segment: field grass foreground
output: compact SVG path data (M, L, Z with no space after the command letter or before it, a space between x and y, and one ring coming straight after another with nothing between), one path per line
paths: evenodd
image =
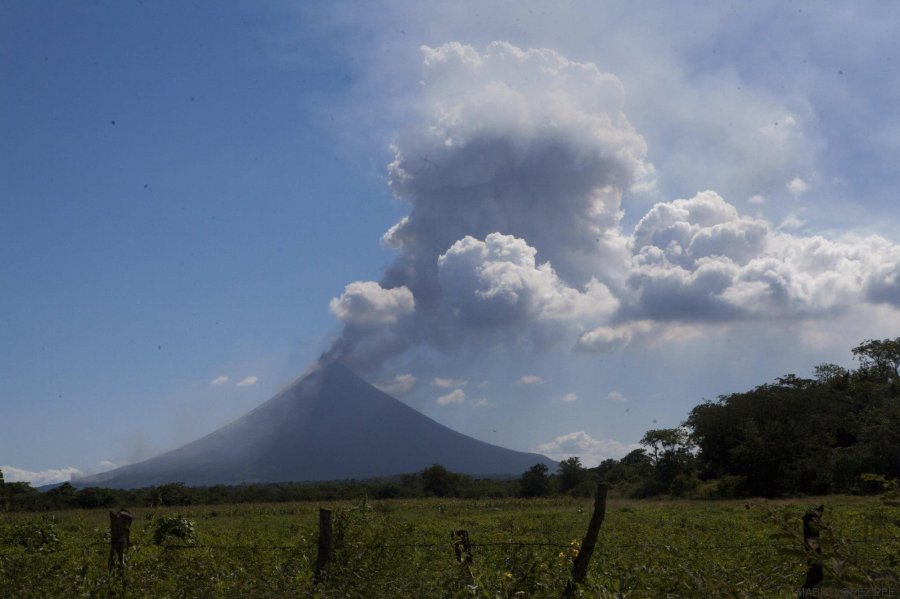
M75 510L43 514L5 513L0 524L0 597L283 597L411 597L558 597L565 585L593 506L588 498L465 500L435 498L419 500L233 505L135 509L126 574L118 575L107 572L109 514L105 510ZM858 596L900 596L900 510L870 498L833 496L798 500L686 501L640 501L611 498L583 593L587 597L793 597L807 570L807 555L803 548L801 518L806 509L824 503L821 543L827 592L856 592ZM335 509L336 551L327 579L317 587L313 585L319 506ZM169 547L154 544L154 533L162 517L175 514L193 521L194 545L176 539ZM473 546L471 567L458 563L451 544L450 530L467 529Z

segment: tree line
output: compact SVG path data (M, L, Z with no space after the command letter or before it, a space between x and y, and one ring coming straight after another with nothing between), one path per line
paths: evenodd
M450 471L440 464L434 464L419 472L377 479L297 483L269 483L191 487L179 482L136 489L116 489L97 487L78 488L68 481L42 492L25 482L3 483L0 471L0 508L18 511L43 511L65 509L113 508L121 506L142 507L237 504L242 503L271 503L301 501L319 501L440 497L471 498L497 498L542 496L568 492L588 496L593 492L596 477L581 465L578 458L570 458L560 464L560 474L552 475L546 465L540 464L530 469L520 477L478 478Z
M504 497L516 496L518 492L518 480L509 478L477 479L466 475L450 472L438 463L420 472L378 479L319 482L298 482L203 486L193 487L177 482L136 489L116 489L97 487L79 488L67 481L44 492L36 489L26 482L14 482L0 483L0 508L16 511L43 511L65 509L113 508L122 506L141 507L238 504L243 503L271 503L301 501L329 501L366 498L371 499L416 498L431 496L471 498Z
M881 481L900 478L900 338L865 341L851 350L859 366L851 370L829 362L814 367L813 378L802 378L790 373L745 392L731 394L697 404L678 428L648 430L640 442L643 447L618 460L605 460L597 469L598 476L638 497L663 495L720 498L755 496L770 497L843 493L854 494L880 491Z
M648 430L640 441L641 446L620 459L606 459L595 468L585 468L576 456L562 461L554 474L543 464L535 464L517 479L477 479L434 464L420 472L382 479L310 483L278 483L192 487L176 482L148 488L124 490L93 487L78 489L68 482L42 493L23 482L5 483L0 471L0 509L33 510L127 506L156 506L260 502L321 501L364 498L385 499L435 496L468 498L535 497L559 494L589 496L598 481L608 482L617 493L634 497L673 496L711 498L728 498L752 496L777 497L814 494L878 492L883 481L900 478L900 339L866 340L851 350L859 366L849 370L833 363L815 366L813 379L789 374L745 392L730 394L695 406L680 427Z

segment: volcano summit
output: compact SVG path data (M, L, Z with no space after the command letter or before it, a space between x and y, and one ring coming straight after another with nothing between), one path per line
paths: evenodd
M477 476L519 474L539 461L555 468L555 463L540 454L518 452L482 442L447 428L367 383L342 364L332 362L322 365L240 419L196 441L151 459L73 481L78 486L94 485L117 488L135 488L174 482L195 486L221 484L312 481L371 478L419 471L437 462L452 471Z

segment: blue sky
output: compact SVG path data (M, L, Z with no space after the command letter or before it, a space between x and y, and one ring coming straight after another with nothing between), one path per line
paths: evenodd
M0 145L0 466L38 483L147 457L207 433L264 401L336 342L369 380L393 388L403 401L459 431L510 447L595 460L620 455L650 427L677 425L695 403L829 361L850 365L849 350L858 340L899 335L897 161L900 151L897 7L881 1L838 7L813 3L693 4L690 10L665 3L369 3L97 3L39 2L0 6ZM473 160L477 142L524 149L503 173L510 190L542 190L527 210L509 199L497 219L468 223L461 201L483 210L471 169L445 166ZM600 217L567 204L570 171L585 177L585 188L613 180ZM580 222L594 217L605 246L582 253L573 245ZM433 281L409 274L408 264L434 265L443 256ZM416 210L392 247L381 236ZM562 148L569 164L540 159L545 147ZM438 165L438 174L409 157L418 152ZM429 308L425 297L436 284L442 307ZM675 249L668 245L676 231L693 231ZM437 129L458 146L435 145ZM598 151L617 158L590 166ZM702 222L701 211L716 212L715 223Z

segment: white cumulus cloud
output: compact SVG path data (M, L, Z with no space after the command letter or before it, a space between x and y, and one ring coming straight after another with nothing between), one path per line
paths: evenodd
M462 326L488 329L503 327L510 331L525 330L544 339L551 339L564 333L566 328L582 322L601 321L614 312L619 305L608 288L594 278L590 279L581 290L571 287L562 281L549 263L536 264L536 251L523 240L509 235L491 233L482 241L468 236L456 242L438 258L438 274L446 303Z
M34 487L65 482L83 475L82 471L74 467L68 467L38 471L32 471L15 467L8 465L1 465L0 469L3 473L5 482L28 482Z
M557 398L559 400L557 401L566 402L573 402L577 400L577 396L575 393L569 392Z
M804 193L808 190L808 185L806 181L799 177L795 177L786 184L786 186L790 193L797 195Z
M221 386L227 384L229 381L229 377L225 375L221 375L209 381L209 384L215 386Z
M487 398L483 397L476 400L471 400L470 403L472 407L477 408L483 408L494 407L496 404L490 401Z
M621 392L613 390L608 393L606 397L607 400L618 402L624 402L628 400Z
M368 325L388 324L393 323L403 316L413 311L415 303L413 295L408 288L402 286L389 289L384 288L376 282L370 281L357 281L347 285L344 292L337 298L332 299L330 303L330 309L340 321L357 324Z
M619 459L631 451L640 447L636 444L626 444L616 440L596 439L592 437L584 431L576 431L567 434L561 435L549 442L538 445L535 451L544 454L554 460L561 461L571 457L579 457L583 465L590 467L596 466L605 459Z
M444 388L448 388L461 387L465 386L468 382L467 380L461 379L435 377L432 382L432 385L437 387Z
M242 387L255 385L259 380L257 376L252 375L243 379L237 383L237 386Z
M743 216L716 193L707 191L685 200L656 204L638 224L633 235L633 257L617 325L601 325L582 334L577 348L588 351L610 351L634 341L665 337L666 326L687 326L711 322L758 320L829 318L866 302L899 305L895 280L886 274L894 271L900 263L900 247L877 236L832 238L805 236L770 229L767 222Z
M448 393L437 398L437 404L442 406L454 404L460 404L464 402L466 398L465 392L461 389L456 389Z
M401 395L410 391L416 382L416 377L411 374L401 374L395 376L391 381L384 383L376 384L375 386L382 391L390 395Z
M650 320L634 320L624 324L609 326L603 325L581 334L576 344L577 350L593 353L613 353L634 342L640 342L655 337L652 333L658 328Z
M455 42L423 49L422 85L406 125L396 136L388 171L389 188L411 210L384 234L383 243L398 254L380 282L353 282L330 305L344 329L328 354L360 369L377 368L394 356L423 345L438 352L488 350L498 347L542 351L560 345L587 352L611 352L633 344L658 344L704 333L704 327L751 321L776 322L834 318L866 303L900 307L900 259L897 245L877 236L805 236L789 226L775 228L765 219L745 214L714 190L701 191L690 197L658 202L642 215L629 215L636 224L630 232L624 225L630 190L647 187L655 169L646 161L647 146L624 112L624 87L616 77L547 49L523 49L498 41L481 50ZM755 157L767 147L778 168L756 165L768 174L755 189L771 195L793 172L814 172L798 162L783 160L809 145L801 140L805 115L766 100L744 126L754 139L741 146ZM792 194L810 193L810 184L797 176L786 185ZM749 197L751 207L767 202L761 194Z
M535 375L523 375L517 381L519 385L539 385L544 383L544 379L542 377Z

